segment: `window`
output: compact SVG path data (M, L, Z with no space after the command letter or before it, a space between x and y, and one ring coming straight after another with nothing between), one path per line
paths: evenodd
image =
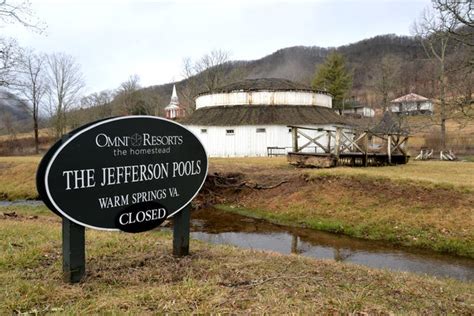
M257 128L256 131L258 133L266 133L266 129L264 128Z
M207 132L207 129L201 129L201 133L204 134L208 133Z
M292 130L290 127L288 131L289 132L290 132L291 134Z
M227 129L226 131L226 135L234 135L234 129Z

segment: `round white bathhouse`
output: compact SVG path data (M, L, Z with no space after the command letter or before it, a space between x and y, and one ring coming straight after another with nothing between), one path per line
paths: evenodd
M304 85L283 79L268 78L264 79L250 79L231 84L217 89L212 92L202 93L195 98L196 106L196 111L182 122L201 140L209 156L216 157L267 156L269 152L283 154L292 150L292 135L290 126L300 126L313 128L317 130L304 130L309 137L315 137L323 132L318 130L335 130L336 126L346 126L345 119L334 112L332 108L332 96L325 92L312 89ZM308 152L323 152L320 148L309 146L303 151ZM318 141L324 145L328 140L323 137ZM302 139L303 145L307 141Z

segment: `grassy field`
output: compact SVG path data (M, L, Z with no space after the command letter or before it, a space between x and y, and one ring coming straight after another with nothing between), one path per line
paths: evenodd
M333 313L412 314L474 314L474 284L403 273L395 273L328 261L247 250L224 246L215 246L195 241L191 242L191 256L179 259L170 256L171 242L171 233L157 231L138 234L113 233L87 230L87 274L84 282L76 285L63 284L61 277L60 219L42 207L0 207L0 285L0 314L24 313L41 314L56 312L67 314L106 313L244 313L297 314Z
M0 157L0 200L32 199L37 199L38 197L35 181L37 167L41 158L38 156L24 156L20 157Z
M440 122L439 115L433 116L412 116L406 117L409 125L413 127L413 131L415 134L410 137L409 144L409 148L415 151L411 154L418 153L421 147L434 148L432 149L440 148L440 126L432 124ZM457 117L446 122L447 138L447 148L454 150L455 153L460 154L472 154L474 147L474 123L471 119L469 122L466 117L459 113Z
M419 182L424 186L430 184L462 190L474 191L474 163L460 162L442 162L438 161L420 162L416 161L402 166L397 166L377 168L355 168L343 167L331 169L303 169L298 171L318 176L324 175L363 176L396 180L405 180ZM35 179L36 169L41 157L37 156L23 156L19 157L0 157L0 199L6 200L25 199L34 199L38 198L35 185ZM252 173L267 172L272 169L278 176L278 172L286 172L295 169L286 162L286 158L280 157L276 158L213 158L210 162L211 170L226 171L230 172L235 171Z
M356 168L346 167L341 167L330 169L300 169L301 172L316 175L322 175L365 176L375 178L383 178L395 180L407 180L411 182L421 182L420 185L436 184L449 187L463 190L467 188L474 190L474 164L469 162L424 161L412 161L405 165L382 167ZM295 169L287 164L286 157L263 158L217 158L211 159L211 166L213 170L225 171L260 172L265 172L272 169L283 170L293 170Z
M210 159L210 174L217 172L239 172L248 177L247 181L259 183L266 182L274 184L284 179L289 179L288 183L271 190L246 190L243 194L232 196L220 208L249 216L264 218L281 224L306 227L349 235L355 237L374 240L384 240L394 244L419 247L474 258L474 163L462 162L414 162L401 166L369 168L297 169L287 164L285 158L235 158L231 159ZM0 199L37 199L35 185L35 171L40 157L2 157L0 161Z

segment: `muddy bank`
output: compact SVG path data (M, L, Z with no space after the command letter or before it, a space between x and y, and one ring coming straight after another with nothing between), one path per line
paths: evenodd
M336 195L340 193L345 196L350 191L354 201L372 197L383 197L386 203L396 202L402 207L416 205L422 208L437 207L455 208L459 206L470 207L474 202L474 195L440 187L427 187L406 182L396 182L385 179L371 179L366 177L346 176L333 176L329 175L317 176L293 172L282 172L274 173L269 171L268 173L215 173L209 174L196 202L197 207L226 203L241 203L245 205L249 201L265 199L285 195L289 197L302 192L312 191L319 192L322 197L326 194Z
M261 170L254 172L227 173L211 171L195 205L198 209L218 205L222 209L248 216L262 218L281 224L304 227L343 234L364 239L388 241L393 244L431 249L437 251L474 258L474 238L472 230L474 197L472 193L436 186L424 186L414 182L404 181L392 181L388 179L362 176L310 175L292 170Z

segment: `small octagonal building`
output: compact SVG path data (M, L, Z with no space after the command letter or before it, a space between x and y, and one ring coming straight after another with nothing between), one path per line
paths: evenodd
M332 108L332 96L326 92L313 89L307 86L284 79L266 78L264 79L248 79L221 87L212 92L201 93L195 97L196 109L192 115L186 118L183 122L203 143L209 156L218 157L268 156L269 149L278 149L281 154L292 150L292 141L291 126L309 127L308 136L316 137L325 130L333 130L338 126L350 128L344 118L336 113ZM318 152L317 148L309 146L304 151L311 152ZM321 137L320 141L323 145L329 141Z

